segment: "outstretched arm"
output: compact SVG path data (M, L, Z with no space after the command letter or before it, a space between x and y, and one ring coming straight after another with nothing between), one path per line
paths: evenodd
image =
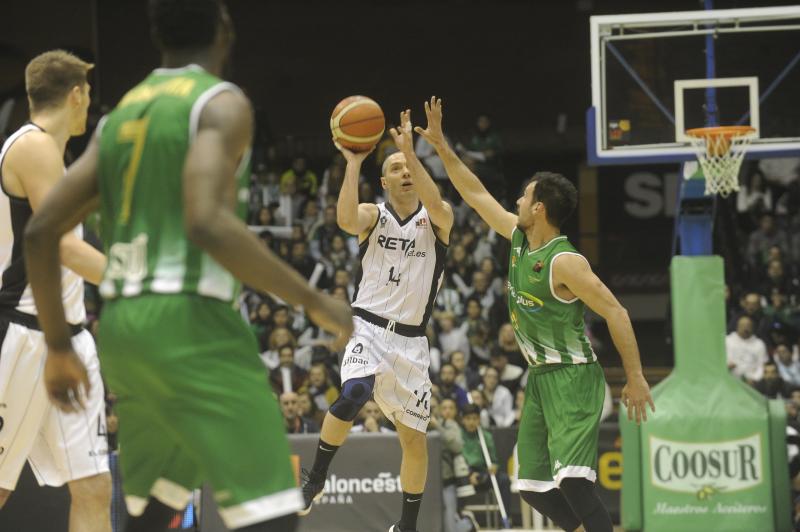
M405 156L410 173L421 202L429 214L433 225L437 228L438 235L445 243L449 243L449 234L453 224L454 218L452 207L442 199L439 189L418 158L414 150L412 128L409 109L401 113L399 128L389 129L397 147Z
M424 138L435 148L445 167L449 178L464 200L499 234L510 240L514 228L517 224L517 216L505 210L496 199L492 197L480 181L459 158L445 139L442 129L442 100L433 96L429 102L425 102L425 110L428 122L426 130L416 126L414 130Z
M352 152L334 141L335 145L345 157L346 163L345 175L337 202L337 223L342 230L353 235L359 236L359 241L363 240L368 232L376 222L378 215L378 207L374 204L358 204L358 188L361 165L365 159L374 149L364 152Z
M188 152L183 172L183 189L184 223L189 238L246 285L274 294L292 305L302 305L313 321L344 341L352 332L351 312L346 304L321 293L310 287L304 278L273 253L269 251L236 215L233 208L235 201L235 184L232 177L252 139L252 112L249 101L241 94L225 91L210 100L200 116L197 135Z
M626 374L627 382L622 392L622 401L628 410L628 419L636 419L637 425L642 420L647 421L646 407L648 403L654 412L655 407L650 394L650 390L643 374L638 346L628 313L608 288L594 273L586 260L577 254L565 254L558 257L551 265L553 277L553 288L558 296L565 299L571 295L580 299L591 309L606 320L615 346L621 357ZM568 293L558 294L560 289Z

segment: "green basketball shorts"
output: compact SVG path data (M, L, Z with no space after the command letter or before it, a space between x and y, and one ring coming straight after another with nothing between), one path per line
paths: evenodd
M116 411L119 417L120 463L127 506L131 515L142 515L149 495L180 511L189 501L193 490L206 481L213 487L223 520L231 530L296 512L303 504L290 461L290 453L281 415L268 383L266 368L258 356L257 341L238 313L227 303L198 295L148 295L108 302L103 309L99 332L100 361L110 390L117 395Z
M598 452L599 422L605 395L605 381L601 366L597 363L583 364L553 364L531 367L525 391L525 398L518 435L519 490L544 492L558 487L562 479L568 477L580 477L595 482Z

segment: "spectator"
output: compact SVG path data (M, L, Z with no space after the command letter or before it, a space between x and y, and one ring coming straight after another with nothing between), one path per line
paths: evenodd
M502 278L498 274L497 265L492 255L491 257L486 257L476 262L479 266L479 271L483 272L486 277L489 281L489 290L497 297L502 296L504 283Z
M792 353L787 344L783 343L776 346L774 356L774 360L780 376L785 382L792 386L800 387L800 361L793 359Z
M318 427L321 427L324 418L325 412L320 411L308 391L303 391L298 394L298 414L303 417L308 418L314 421Z
M472 276L472 288L462 293L463 297L478 297L482 310L482 316L488 320L489 316L489 309L494 305L496 297L494 293L490 289L490 280L486 274L480 270L476 270Z
M458 411L455 402L450 399L444 399L436 407L432 401L431 419L428 428L429 432L435 430L441 435L442 449L441 461L442 465L443 504L444 532L466 532L472 530L471 522L459 515L458 508L458 497L473 495L475 491L469 481L469 468L462 454L463 443L461 433L461 428L456 420Z
M482 392L478 387L469 391L469 395L471 399L471 404L478 406L480 411L480 423L482 427L487 429L491 427L492 425L491 417L487 408L487 402Z
M318 433L320 429L318 424L314 420L304 417L299 413L298 400L298 394L291 391L280 394L280 404L286 430L288 434Z
M495 351L505 354L509 363L521 367L526 368L528 365L523 355L517 342L513 327L510 323L504 323L500 328L498 332L497 344Z
M269 336L272 331L272 311L268 302L262 301L257 306L255 310L250 313L250 320L251 328L259 343L259 350L264 351L267 349Z
M510 391L504 386L499 383L499 378L497 370L490 366L484 371L483 380L483 384L479 387L486 402L486 407L494 424L499 427L508 427L512 425L514 421L513 405L514 399Z
M341 287L346 291L349 301L352 301L355 289L354 283L353 283L350 272L345 268L340 267L335 270L333 278L333 287Z
M433 312L434 319L438 319L442 312L448 312L460 317L464 310L460 293L453 286L450 274L446 274L441 287L437 295Z
M334 235L340 235L344 237L346 241L356 239L349 239L349 236L338 227L337 220L336 208L333 204L325 207L322 223L315 227L310 234L310 246L311 256L316 260L320 260L330 253L332 243ZM357 255L357 248L355 254L352 248L349 250L351 255Z
M761 289L761 294L765 297L769 297L774 289L786 294L792 293L793 288L790 279L785 275L783 263L779 259L768 260L766 271L766 278Z
M437 335L433 325L433 321L429 320L425 330L425 335L429 345L430 364L428 369L431 380L435 383L435 376L438 375L442 362L442 353L438 346L439 344Z
M771 213L773 209L772 191L767 186L762 173L758 171L748 174L748 178L741 184L736 198L737 210L739 214L746 214L754 218L765 213Z
M292 318L288 307L283 304L279 304L274 308L272 317L274 328L286 328L290 330L293 336L295 332L293 328Z
M329 166L324 170L321 184L319 190L319 197L324 200L330 195L338 197L344 178L346 166L346 162L343 155L338 150L333 157Z
M438 338L443 357L448 357L454 351L461 351L468 355L470 352L470 346L467 334L468 324L464 323L456 327L455 322L455 316L451 313L444 312L439 315L438 321L439 329Z
M755 292L747 292L740 300L740 309L735 315L728 325L728 332L733 332L736 328L740 317L745 316L750 317L753 322L754 328L759 327L763 320L764 315L762 307L761 296ZM766 328L761 335L760 336L766 335Z
M781 378L777 366L774 362L767 362L763 368L763 375L762 379L754 383L755 389L765 396L771 399L789 399L793 388Z
M483 317L480 298L476 295L471 295L466 302L466 322L467 328L466 332L471 351L473 353L482 360L486 360L489 358L490 344L490 329L489 322Z
M467 284L471 278L474 268L471 256L468 255L465 247L459 243L455 243L451 245L446 264L446 270L449 274L454 287L458 290L462 297L466 297L471 293L471 289ZM451 243L455 242L451 233Z
M271 207L264 205L266 206L261 206L256 210L255 215L251 221L251 225L259 227L266 227L274 225L274 220L273 213Z
M747 256L753 265L757 267L764 263L768 255L769 248L773 246L777 246L784 250L789 250L786 234L775 226L774 216L765 213L760 219L759 224L759 229L750 234L747 249Z
M319 205L313 198L304 204L302 212L302 217L299 221L302 227L304 235L310 235L313 228L320 224L322 220L322 213L320 212Z
M478 387L481 382L481 378L479 373L466 365L466 355L461 351L453 351L450 356L450 363L454 368L456 372L456 376L454 382L464 390L472 390Z
M450 183L442 161L435 150L422 136L418 136L415 146L415 152L418 157L424 164L428 170L432 178L445 183Z
M276 209L274 214L277 225L291 226L295 219L299 218L300 210L305 200L303 196L297 193L296 181L292 180L282 181L280 185L280 192Z
M358 433L393 433L394 431L387 427L387 423L379 406L375 401L369 400L364 405L358 415L358 422L351 427L351 432Z
M309 393L317 408L322 412L326 412L339 396L339 393L329 378L327 367L322 363L316 363L311 366L308 378L308 384L306 388L301 390L301 392L305 391Z
M261 357L268 369L273 370L279 366L279 349L285 345L291 345L293 348L296 347L296 339L291 331L286 326L276 326L269 335L268 346L268 351L262 352ZM277 308L273 315L273 321L275 320L275 316L278 312Z
M795 320L793 309L788 306L788 299L786 295L777 288L773 288L769 295L769 304L763 310L765 324L770 325L775 322L779 322L787 326L796 328L796 318Z
M296 240L292 242L290 256L290 263L301 275L310 280L318 268L324 273L324 266L311 257L308 252L308 246L306 240ZM317 273L317 275L322 275L322 273ZM320 286L324 286L322 283Z
M484 164L482 165L499 171L501 167L500 162L500 158L502 151L502 142L500 137L492 128L491 120L488 115L482 114L477 117L476 127L465 147L470 158Z
M495 246L497 242L497 233L492 229L488 225L484 220L479 218L475 221L476 233L477 238L472 256L474 263L479 265L480 269L489 275L490 279L496 277L495 266ZM488 259L491 261L491 270L487 271L487 267L483 262ZM494 285L492 288L497 289Z
M490 360L490 366L497 371L501 385L506 387L510 391L513 396L520 387L520 381L524 372L523 368L509 363L507 356L503 351L497 350L493 350Z
M726 336L726 348L728 367L734 376L742 378L751 383L760 380L763 375L764 364L768 361L766 344L753 334L753 319L743 314L738 320L736 330Z
M466 390L455 383L456 371L452 364L446 363L441 366L439 377L439 395L441 399L449 399L454 401L460 410L469 403Z
M510 481L506 472L499 470L496 449L492 434L480 426L480 408L476 405L467 405L462 413L462 425L463 455L470 469L470 483L479 491L486 491L492 489L489 474L495 474L505 507L510 509ZM481 445L478 430L482 431L491 463L487 464Z
M306 387L308 379L308 373L294 363L294 347L291 345L285 345L279 348L279 366L271 371L270 378L273 388L277 394L293 391Z
M307 167L307 163L304 157L300 156L294 158L290 169L283 173L280 180L281 186L291 183L295 184L296 192L305 199L315 198L318 190L318 180L316 174Z
M334 271L339 269L348 270L351 268L351 257L349 248L347 247L347 243L343 235L339 234L335 234L332 239L328 253L324 255L323 260L330 271L329 275L333 276Z
M380 203L384 201L384 199L381 195L377 194L373 186L370 182L364 181L359 184L358 191L358 197L360 203L371 203L375 204Z
M269 171L265 165L261 164L257 168L252 180L252 184L250 190L250 208L251 212L255 212L261 207L270 205L279 201L280 189L278 175L274 172Z

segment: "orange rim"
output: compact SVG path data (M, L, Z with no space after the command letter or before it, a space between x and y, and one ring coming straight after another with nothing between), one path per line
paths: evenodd
M722 136L729 139L735 137L747 135L756 131L752 126L718 126L714 127L693 128L686 130L686 134L696 138L715 137Z

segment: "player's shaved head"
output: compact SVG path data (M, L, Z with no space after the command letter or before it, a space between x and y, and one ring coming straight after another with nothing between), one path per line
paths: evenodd
M382 178L386 176L392 163L398 160L405 160L405 156L401 152L397 151L397 152L392 153L386 157L382 165L381 174Z
M177 50L202 48L211 46L214 42L219 25L222 20L224 7L220 0L149 0L149 12L153 37L160 47L167 50Z

